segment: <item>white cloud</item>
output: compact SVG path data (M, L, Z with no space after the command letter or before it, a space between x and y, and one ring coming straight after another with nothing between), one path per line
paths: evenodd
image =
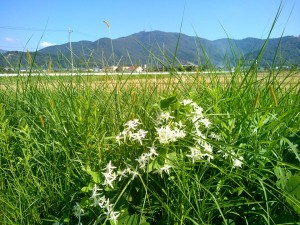
M3 38L5 39L5 41L12 43L16 41L15 39L8 37Z
M44 48L47 47L52 46L57 44L49 42L43 41L45 42L41 42L40 45L40 47Z

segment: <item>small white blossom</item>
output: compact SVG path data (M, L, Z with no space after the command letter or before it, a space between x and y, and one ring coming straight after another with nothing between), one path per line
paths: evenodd
M124 176L126 178L127 177L128 169L127 168L122 171L119 171L117 172L119 176L119 180L117 181L121 181Z
M239 156L238 158L234 158L233 161L233 166L234 168L239 167L241 168L243 164L244 159L243 156Z
M157 154L156 149L155 147L148 147L150 151L148 154L148 155L152 160L153 156L158 156L158 152Z
M139 141L142 146L142 140L147 136L145 135L149 132L147 131L145 131L141 129L139 130L135 133L130 134L130 140Z
M97 192L103 190L99 188L98 188L97 184L94 184L94 186L92 190L92 196L89 198L93 199L94 202L93 202L92 206L97 205L99 205L99 200L98 196L101 195Z
M138 119L135 119L131 120L124 124L124 126L128 127L126 129L128 130L133 129L131 130L135 130L138 125L141 124Z
M147 153L143 153L138 159L136 159L138 162L141 169L144 169L145 168L147 163L149 159L149 157Z
M105 172L107 173L101 173L104 175L105 179L104 183L103 184L103 185L110 186L112 188L114 188L112 183L117 179L117 177L116 173L109 173Z
M128 174L132 176L132 178L133 180L134 178L140 174L138 172L137 169L131 170L133 169L128 168Z
M177 122L174 122L174 125L179 128L180 128L180 129L185 127L185 125L181 123L183 122L181 121Z
M202 146L206 152L211 153L213 152L212 146L210 145L206 142L204 142Z
M166 123L170 120L168 119L173 119L174 117L170 115L170 112L161 112L161 113L158 117L158 123L165 122Z
M159 128L156 128L158 136L159 142L162 144L168 144L168 143L177 141L178 138L182 138L185 137L185 133L184 131L177 128L176 127L173 131L170 127L171 126L166 125Z
M205 142L200 146L196 145L195 147L190 147L190 150L191 152L187 157L191 158L193 164L194 162L203 159L205 157L207 157L207 160L210 161L210 160L215 158L214 157L212 154L212 146ZM205 149L203 150L205 151L201 151L201 147Z
M191 154L190 152L189 156L188 154L187 157L190 157L192 161L192 163L195 163L195 161L200 160L202 159L204 155L199 148L200 147L190 147Z
M171 165L170 165L166 163L165 163L163 167L160 168L159 173L161 174L161 178L164 171L166 173L169 175L170 175L170 173L169 169L172 168Z
M117 220L120 215L120 212L115 211L111 211L107 213L108 217L108 220L115 222L113 223L116 224Z
M195 104L193 105L194 111L191 113L193 114L199 118L203 118L203 108Z
M211 123L207 118L204 118L199 121L207 128L209 128L209 127Z
M187 135L186 134L184 130L181 130L177 128L176 128L173 130L174 134L174 138L175 136L177 140L179 138L183 138Z
M158 136L159 142L163 144L169 143L173 138L173 133L169 126L168 125L164 127L165 126L163 126L159 128L156 128Z
M105 196L100 197L102 198L98 198L97 202L98 200L98 204L100 208L104 208L105 206L106 204L107 206L107 198L106 200Z
M104 184L102 185L107 185L113 188L113 186L112 182L116 180L117 178L117 174L114 172L113 171L116 167L111 164L111 161L109 161L109 162L104 170L106 170L106 172L101 173L104 175L105 179Z
M181 104L185 106L190 104L194 102L190 99L183 99L181 103Z
M121 141L124 137L123 138L120 134L116 136L116 140L119 145L121 145Z
M105 170L109 173L111 173L116 167L111 164L111 161L109 161L109 162L104 170Z
M78 218L80 219L80 217L84 215L84 210L83 210L78 202L76 202L76 204L73 208L74 215Z
M221 140L221 136L217 134L214 133L214 132L210 132L212 133L208 136L219 141Z

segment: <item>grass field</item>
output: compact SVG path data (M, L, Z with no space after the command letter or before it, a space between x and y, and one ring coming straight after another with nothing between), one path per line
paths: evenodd
M0 215L3 224L231 224L295 224L300 222L300 172L299 140L300 124L299 73L295 71L273 71L262 74L252 71L247 74L240 72L224 75L214 73L184 76L175 73L168 75L151 77L123 76L107 76L103 77L83 76L59 77L25 77L1 78L0 99Z

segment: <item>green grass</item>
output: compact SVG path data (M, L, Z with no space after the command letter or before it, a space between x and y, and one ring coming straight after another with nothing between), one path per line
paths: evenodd
M240 73L228 77L225 85L222 76L211 73L204 80L197 75L183 76L172 75L160 79L164 81L163 89L148 79L138 79L134 75L136 87L131 82L132 78L113 79L113 85L107 89L108 79L95 87L91 86L86 77L71 77L53 82L48 82L48 77L31 78L25 77L12 78L6 88L0 90L0 157L1 175L0 214L4 224L45 224L57 221L73 224L78 222L72 210L76 202L80 202L86 212L80 221L87 225L98 218L100 224L105 221L97 217L101 214L98 209L90 206L89 196L92 190L82 191L83 187L92 186L96 181L100 186L103 181L102 170L110 160L116 167L124 169L125 163L138 166L136 159L154 143L160 151L161 159L166 158L172 162L172 168L169 175L165 174L162 177L153 170L141 171L139 177L133 180L128 178L117 185L116 189L104 190L113 202L118 199L116 207L128 214L119 224L127 220L135 224L139 221L147 221L151 224L284 224L299 222L299 179L299 135L299 80L288 86L282 86L278 80L274 79L274 73L265 74L264 82L256 81L263 78L254 73L246 78ZM209 162L204 158L193 163L187 159L188 149L192 142L191 124L186 123L186 129L189 137L166 145L158 143L154 121L160 111L171 111L177 120L185 120L179 101L184 99L191 99L203 107L205 113L212 123L212 130L222 136L220 141L208 139L209 144L213 146L214 159ZM148 131L146 144L142 145L132 143L119 146L114 137L123 129L126 122L138 117L143 128ZM234 151L245 158L242 168L232 168L232 161L223 157L219 150L230 155ZM155 168L159 169L164 165L158 163ZM241 80L245 79L245 85L241 86ZM43 85L37 85L39 81L44 81ZM167 101L166 107L160 104ZM294 75L291 71L286 77Z

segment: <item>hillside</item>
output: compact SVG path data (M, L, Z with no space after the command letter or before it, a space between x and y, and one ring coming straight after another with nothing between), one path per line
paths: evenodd
M132 35L111 40L107 38L102 38L93 42L87 41L72 42L74 63L76 67L104 67L110 65L127 65L146 64L160 67L162 62L167 65L173 61L175 51L178 41L179 33L174 33L158 31L140 32ZM253 60L259 52L265 41L264 39L246 38L241 40L227 39L222 39L211 41L206 39L180 34L178 48L176 54L177 59L183 64L190 62L200 65L206 64L207 60L214 65L221 67L229 64L234 65L237 59L241 60ZM277 64L283 65L298 65L300 62L300 37L287 36L286 37L269 39L262 59L259 65L266 66L272 65L273 61ZM36 64L45 69L51 59L53 67L57 67L70 68L71 62L69 43L47 47L31 54L36 55L35 60ZM13 65L17 65L22 54L19 52L7 52L2 55L8 60L0 59L0 66L7 66L7 60ZM26 66L27 61L26 53L21 61L22 66ZM275 54L277 56L274 61Z

